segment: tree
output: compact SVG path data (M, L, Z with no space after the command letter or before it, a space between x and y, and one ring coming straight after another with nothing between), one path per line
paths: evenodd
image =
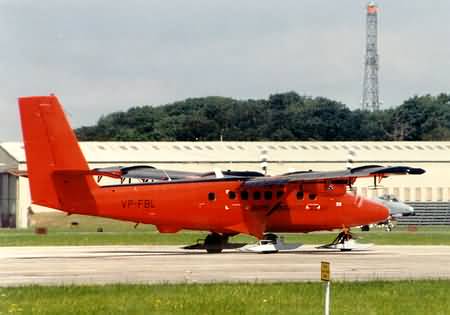
M156 107L149 106L133 107L126 111L115 112L101 117L96 125L78 128L76 132L80 140L101 141L127 140L144 141L156 140L160 141L231 140L245 141L260 140L275 140L279 141L296 140L338 140L342 141L351 140L450 140L450 95L446 94L417 96L412 97L396 108L373 112L357 110L352 111L343 104L323 97L313 98L299 95L294 92L271 94L267 100L238 100L222 97L191 98L170 104Z

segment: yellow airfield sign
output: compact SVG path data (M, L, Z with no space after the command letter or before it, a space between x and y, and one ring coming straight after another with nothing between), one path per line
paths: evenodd
M322 261L321 264L321 280L324 281L330 281L330 264L331 263Z

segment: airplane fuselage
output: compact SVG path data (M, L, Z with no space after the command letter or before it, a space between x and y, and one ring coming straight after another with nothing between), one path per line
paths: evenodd
M84 198L83 204L78 204L79 200L70 196L79 195L83 192L75 192L71 187L70 180L61 185L59 193L66 201L62 210L72 213L85 214L156 225L160 232L176 232L182 229L205 230L227 234L247 233L259 237L265 232L306 232L356 226L383 221L388 217L388 210L381 204L347 192L345 184L329 187L322 183L305 185L291 184L260 188L243 189L243 181L232 179L220 179L197 182L166 182L102 186L92 189L91 195ZM92 202L85 202L91 198Z

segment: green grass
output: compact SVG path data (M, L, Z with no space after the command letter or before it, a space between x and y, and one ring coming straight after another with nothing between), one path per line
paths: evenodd
M0 288L0 314L197 314L323 314L323 296L324 288L322 283L287 283L257 284L219 284L135 285L75 286L52 287L34 286L11 288ZM331 311L332 315L341 314L365 314L369 315L384 314L450 314L450 281L410 281L388 282L375 281L375 282L346 282L332 283Z
M0 246L24 246L47 245L148 245L156 244L163 245L179 245L192 244L206 236L208 232L200 232L184 231L174 234L160 234L152 225L140 225L135 229L133 223L117 221L108 219L74 215L69 217L61 213L35 214L33 220L34 227L25 230L15 229L0 229ZM404 228L396 228L391 232L386 232L381 229L374 229L369 232L360 232L357 228L354 231L360 242L372 243L382 245L388 244L395 245L450 245L450 227L419 227L416 232L411 232ZM307 244L323 244L331 242L338 233L334 232L318 232L306 234L283 234L287 242L291 242ZM231 240L234 242L255 242L253 237L239 235ZM48 228L48 235L36 235L33 230L36 226ZM71 222L79 222L78 226L72 226ZM96 232L101 227L104 232Z

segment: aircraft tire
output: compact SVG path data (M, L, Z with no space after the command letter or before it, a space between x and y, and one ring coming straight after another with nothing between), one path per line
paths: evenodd
M267 240L271 240L269 241L276 242L278 238L278 236L276 234L272 233L265 233L264 235L264 239Z
M205 237L204 245L206 249L207 253L221 253L223 249L223 238L220 234L214 233L210 233L212 234L208 234L206 238Z

